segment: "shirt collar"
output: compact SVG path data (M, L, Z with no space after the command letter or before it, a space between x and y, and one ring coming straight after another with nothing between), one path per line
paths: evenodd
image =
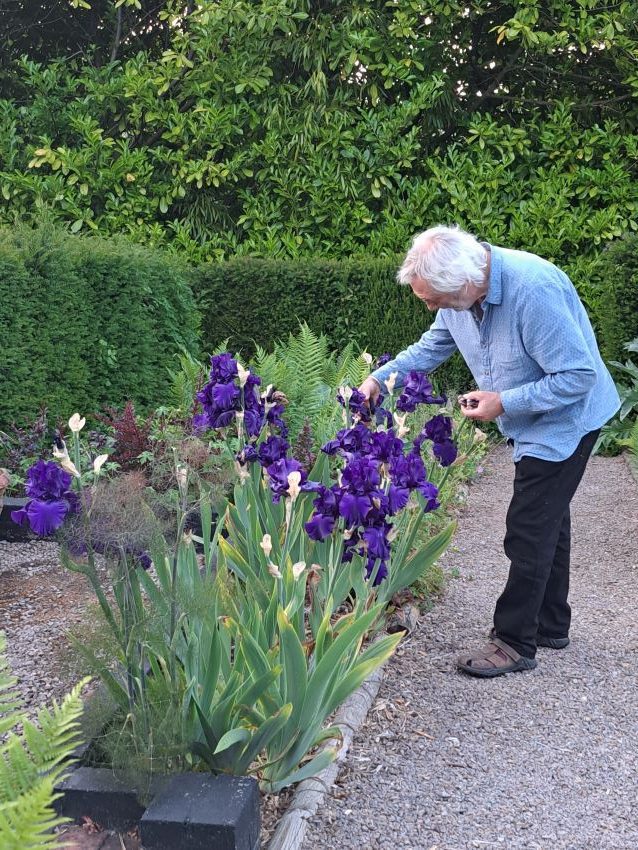
M485 243L480 243L490 248L491 262L490 273L488 290L483 303L498 304L502 304L502 257L500 249Z

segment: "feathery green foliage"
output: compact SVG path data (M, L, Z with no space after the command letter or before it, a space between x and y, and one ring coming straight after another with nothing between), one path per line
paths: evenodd
M35 850L58 847L59 842L51 832L54 827L66 821L53 812L54 788L69 767L70 754L78 743L79 727L78 721L82 711L81 691L87 680L81 682L66 696L61 704L54 703L51 710L43 708L37 714L37 724L32 722L22 710L15 679L11 674L6 656L6 639L4 633L0 631L0 734L8 733L5 741L0 744L0 847L4 850ZM24 729L20 735L12 731L19 723Z
M335 402L336 391L342 384L359 385L369 373L370 368L361 354L356 354L352 343L348 344L338 355L330 350L328 337L314 333L306 323L302 322L296 334L290 333L286 342L277 342L270 354L259 346L250 363L255 373L261 376L263 386L272 385L284 393L287 399L286 418L293 443L307 419L311 423L315 444L320 445L336 432L341 413Z

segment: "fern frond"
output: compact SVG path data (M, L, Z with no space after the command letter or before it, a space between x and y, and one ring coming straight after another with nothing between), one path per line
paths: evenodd
M0 847L4 850L36 850L60 846L57 837L50 832L56 825L66 822L55 815L52 806L55 796L54 787L70 766L69 758L79 739L79 719L82 712L81 690L89 680L81 681L61 703L54 702L51 710L43 709L39 711L37 725L14 710L19 703L15 689L15 681L10 674L6 658L6 638L0 631L0 691L2 708L10 707L5 721L23 722L22 736L12 731L0 745Z
M68 819L57 816L52 808L52 803L55 798L54 786L58 778L51 776L41 776L30 789L16 800L8 803L0 803L0 847L4 850L37 850L60 847L60 840L52 831L56 826L66 823Z

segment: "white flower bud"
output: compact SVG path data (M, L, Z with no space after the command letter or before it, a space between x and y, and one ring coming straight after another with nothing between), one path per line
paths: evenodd
M244 387L250 374L249 370L244 368L238 361L237 364L237 368L240 386L240 387Z
M362 352L361 357L368 366L372 365L373 359L371 354L367 352Z
M271 562L270 562L268 567L268 571L270 575L277 579L281 579L282 575L277 565Z
M349 386L346 385L339 387L339 392L343 399L345 404L347 405L349 401L353 394L353 389Z
M73 462L68 457L61 460L60 463L60 467L75 477L80 479L80 474Z
M95 475L98 476L104 463L105 463L108 458L108 454L104 454L95 458L93 462L93 470Z
M288 491L291 501L294 501L298 496L300 492L301 473L296 470L288 474L287 478L288 482Z
M184 465L178 465L176 468L176 477L178 485L180 491L185 492L187 487L188 479L188 468Z
M74 413L68 421L69 429L74 433L79 433L86 424L86 418L80 417L79 413Z
M385 382L388 392L390 395L393 393L398 376L398 371L396 371L391 373Z
M397 437L400 439L408 433L410 429L405 425L405 421L407 417L407 413L401 416L395 412L394 417L395 422L398 427Z
M265 555L268 559L272 550L272 540L270 534L264 534L262 540L259 544Z
M294 580L298 580L301 575L304 571L306 567L305 561L300 561L292 565L292 569Z

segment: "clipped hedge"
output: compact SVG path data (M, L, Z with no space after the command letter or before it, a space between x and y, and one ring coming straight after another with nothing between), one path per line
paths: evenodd
M601 255L599 263L601 283L598 312L599 336L604 357L609 360L624 360L626 356L623 345L638 337L638 234L631 233L610 244Z
M141 409L165 401L168 384L167 366L174 365L174 354L182 347L196 354L199 349L197 330L199 318L190 290L186 269L164 253L136 246L124 240L76 237L46 226L33 230L26 228L0 230L0 336L2 340L2 391L0 395L0 428L11 422L23 423L33 417L41 406L46 406L53 417L65 417L76 411L88 415L107 404L117 405L132 397Z
M376 356L385 352L396 353L419 338L432 322L434 316L412 294L409 288L399 286L394 279L401 257L387 259L338 261L322 260L281 261L252 258L237 258L224 263L213 263L202 266L196 271L194 283L195 296L202 312L202 340L205 351L212 351L228 338L229 347L250 356L258 345L269 350L276 339L286 339L289 332L297 332L300 321L305 321L314 332L325 334L337 351L351 341ZM469 388L472 380L460 357L454 357L436 373L440 388L451 390Z

